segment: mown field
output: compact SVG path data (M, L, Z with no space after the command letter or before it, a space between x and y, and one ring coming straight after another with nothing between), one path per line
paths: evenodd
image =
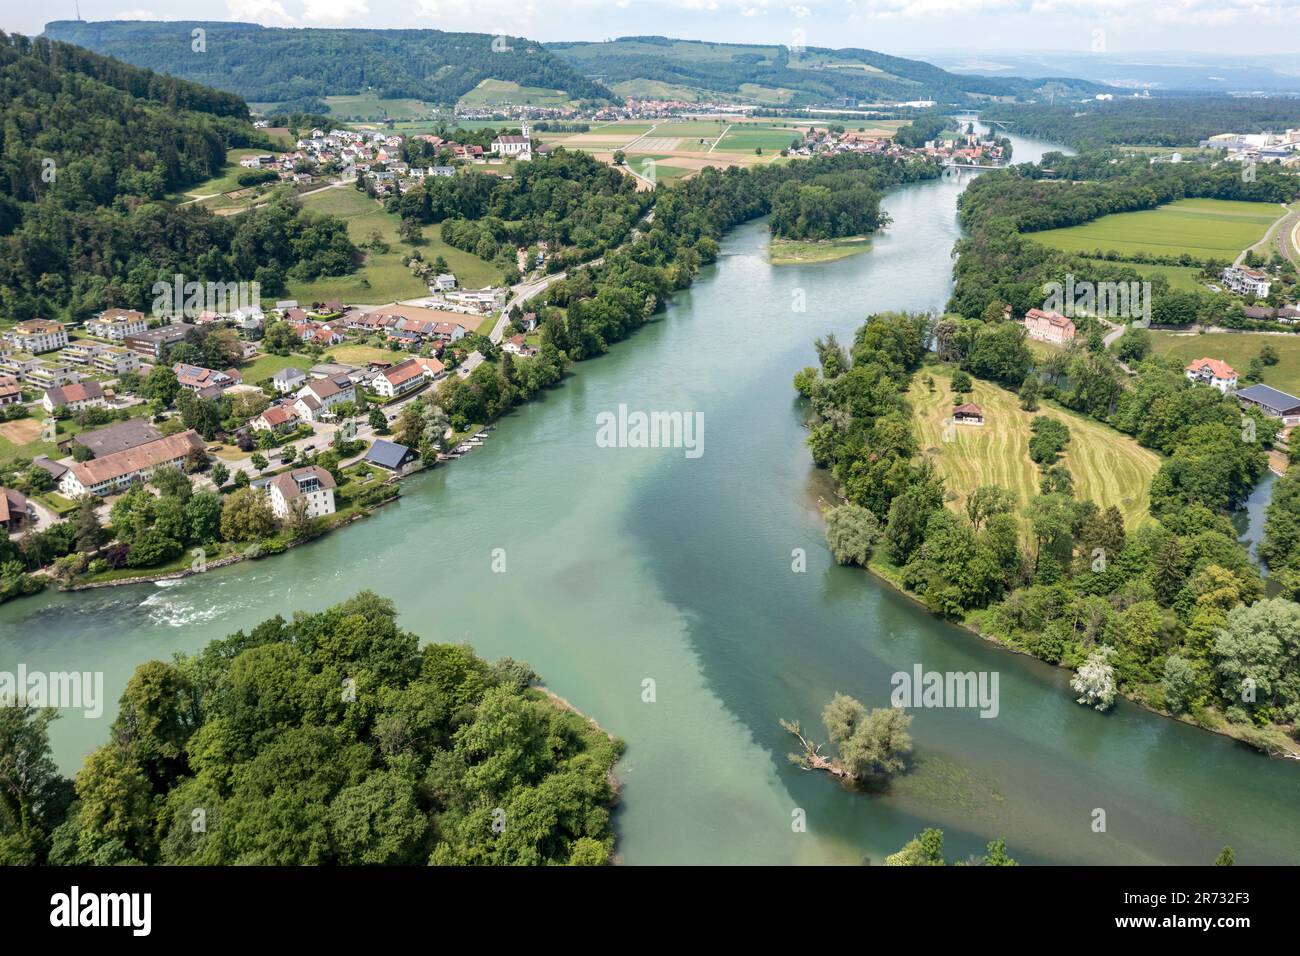
M1279 359L1278 365L1266 367L1262 377L1263 383L1294 395L1300 395L1300 334L1236 333L1225 333L1186 334L1155 330L1151 332L1154 354L1174 356L1184 363L1206 357L1215 358L1226 362L1243 375L1252 358L1258 355L1263 345L1269 344L1277 351Z
M185 193L188 198L218 194L237 190L242 188L237 180L239 174L250 171L239 165L241 159L250 156L265 154L267 150L253 149L234 149L227 152L226 164L218 175L195 185Z
M563 106L570 103L570 97L565 91L552 89L522 86L516 82L490 79L484 79L473 89L462 95L456 104L460 107L483 107L506 103L542 106Z
M977 380L969 399L983 409L987 422L982 426L951 426L950 441L944 441L945 422L954 406L948 372L927 367L916 375L908 395L913 408L921 452L934 461L947 480L948 491L956 496L948 505L960 511L968 494L981 485L995 484L1015 491L1022 507L1038 492L1040 471L1028 454L1031 421L1038 414L1063 420L1072 434L1062 460L1074 477L1076 498L1093 500L1102 508L1117 505L1130 529L1148 520L1150 482L1159 466L1159 457L1119 432L1064 410L1044 406L1036 414L1021 410L1017 396L992 384ZM934 391L927 390L922 380L928 373L934 380Z
M757 148L774 152L789 147L794 139L802 138L802 131L786 124L771 124L748 123L733 125L719 141L715 150L750 152Z
M1157 276L1163 276L1168 280L1170 288L1175 290L1194 291L1205 288L1204 284L1197 278L1200 271L1198 267L1164 265L1141 263L1130 263L1132 267L1147 278L1152 279ZM1105 260L1090 259L1087 261L1105 265Z
M1098 250L1113 251L1130 256L1142 253L1165 255L1189 254L1199 259L1234 260L1238 253L1259 241L1284 211L1283 207L1273 204L1204 199L1184 199L1149 210L1110 215L1081 225L1029 234L1034 241L1067 251L1090 254Z
M357 120L379 120L390 118L397 120L410 120L428 115L438 109L435 105L418 99L404 98L383 99L371 92L357 95L342 95L328 96L323 99L330 109L331 115Z
M305 281L289 281L286 294L271 298L293 298L303 301L323 301L337 298L347 303L378 304L428 295L428 289L401 261L412 249L398 238L398 219L376 202L350 186L322 190L303 197L302 202L307 209L339 216L347 219L349 236L358 245L368 243L376 232L389 244L389 252L363 251L366 257L359 269L350 275ZM425 243L418 248L428 262L442 255L463 286L476 287L501 283L504 277L497 268L469 253L450 247L440 239L437 225L424 228Z

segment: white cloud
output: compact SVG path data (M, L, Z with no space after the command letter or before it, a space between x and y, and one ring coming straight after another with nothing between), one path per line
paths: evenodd
M122 21L154 21L162 19L159 14L151 10L143 9L131 9L115 13L111 19Z
M316 23L337 23L364 16L370 12L367 0L303 0L303 20Z
M280 0L226 0L227 12L232 20L243 22L252 22L267 25L290 25L295 21L287 14Z

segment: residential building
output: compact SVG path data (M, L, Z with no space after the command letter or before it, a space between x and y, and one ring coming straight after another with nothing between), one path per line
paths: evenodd
M404 474L412 470L420 464L420 456L416 450L402 444L376 438L363 460L367 463L397 474Z
M274 476L266 486L273 513L282 520L289 517L296 502L304 502L307 517L315 518L335 513L334 490L337 484L328 470L316 465L311 465Z
M379 372L372 381L372 387L377 394L390 399L403 395L421 386L426 380L425 367L414 359L409 359Z
M0 531L11 533L21 530L27 524L35 520L36 514L35 509L24 495L16 490L0 487Z
M956 424L983 425L985 420L982 410L976 403L966 403L953 408L953 420Z
M298 413L292 404L278 404L270 406L259 415L249 421L249 427L255 431L267 431L276 432L283 431L293 428L299 421Z
M1238 380L1238 374L1234 368L1219 360L1208 358L1202 358L1193 361L1186 366L1185 371L1186 377L1195 383L1202 383L1210 385L1225 394L1236 387Z
M141 366L141 357L139 353L122 347L105 347L95 358L93 363L95 370L104 374L116 376L138 372Z
M1257 407L1267 415L1281 420L1284 426L1300 424L1300 398L1262 384L1258 384L1236 391L1235 396L1242 405Z
M436 276L432 287L432 291L443 292L454 290L457 285L457 280L455 275L450 273L443 273Z
M57 360L39 360L34 364L28 367L23 376L25 382L42 389L50 389L78 382L82 376L71 363Z
M356 386L346 375L335 378L315 379L307 383L299 392L294 406L301 418L310 422L317 422L327 417L332 417L331 408L343 402L356 402Z
M68 444L79 444L89 449L94 458L102 458L156 441L163 437L150 423L142 419L134 419L81 433L70 440Z
M242 377L238 371L231 369L224 372L184 363L178 363L173 366L173 370L181 387L194 392L199 392L214 386L221 390L239 382Z
M84 382L75 383L49 389L45 392L42 403L47 412L53 414L59 407L65 407L74 412L89 407L108 407L102 387L98 382L92 380Z
M104 311L85 323L86 331L91 335L117 342L125 341L127 335L137 335L148 330L148 320L143 312L113 308Z
M1067 345L1075 338L1076 328L1072 320L1056 312L1048 312L1037 309L1030 309L1026 314L1024 322L1027 336L1033 339L1059 345Z
M1267 275L1257 270L1243 266L1229 266L1223 270L1221 276L1224 282L1232 291L1242 295L1251 295L1257 298L1266 298L1269 294L1271 287L1271 280Z
M109 347L104 343L84 342L73 342L58 353L56 360L63 360L72 362L76 364L86 366L91 364L93 360Z
M204 452L203 439L193 429L179 433L85 462L72 464L59 480L60 491L65 495L74 498L87 494L108 495L122 490L137 479L146 480L150 472L156 467L183 467L187 456L193 451Z
M187 323L174 323L125 337L124 343L126 347L138 353L151 362L163 358L167 348L183 340L188 332L196 327Z
M301 370L295 367L287 367L275 373L272 377L272 383L275 390L281 394L290 394L301 388L306 381L306 374Z
M506 341L502 346L502 350L511 354L526 357L531 357L537 354L537 349L527 344L524 334L517 334Z
M17 378L10 375L0 375L0 406L15 404L21 401L22 396L21 389Z
M10 332L10 340L18 350L34 355L67 347L69 341L66 329L61 323L43 319L32 319L20 323Z

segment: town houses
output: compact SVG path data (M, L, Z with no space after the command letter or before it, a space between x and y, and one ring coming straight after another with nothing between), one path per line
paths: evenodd
M1207 357L1192 361L1185 368L1185 375L1191 382L1207 384L1225 394L1236 388L1238 377L1237 371L1223 361Z
M102 386L97 381L86 381L53 388L46 391L43 397L42 404L48 413L53 414L61 408L74 412L93 406L103 407L107 404Z
M1075 338L1076 328L1072 320L1056 312L1048 312L1032 307L1026 314L1024 322L1026 333L1029 338L1057 345L1068 345Z
M116 342L124 342L128 335L134 335L147 331L149 322L143 312L113 308L104 311L85 323L86 332L90 335Z
M204 455L204 446L201 437L193 430L187 430L99 458L73 463L59 478L59 489L66 497L75 498L88 494L104 496L123 490L135 480L144 479L157 467L182 467L189 455Z
M293 406L300 418L309 422L316 422L333 417L332 409L343 402L356 403L356 385L345 375L310 380L299 392Z
M309 465L274 476L265 485L272 510L276 517L282 520L289 518L297 507L301 508L307 518L316 518L335 513L335 480L328 470L317 465Z
M8 339L17 351L35 355L67 347L69 341L66 329L61 323L38 318L20 322L9 332Z

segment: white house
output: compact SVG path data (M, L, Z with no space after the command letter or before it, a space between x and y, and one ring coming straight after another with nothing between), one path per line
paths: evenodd
M19 323L10 334L10 340L18 350L32 354L38 354L66 347L69 341L66 330L61 323L42 319L33 319Z
M386 398L394 398L418 388L426 379L426 368L419 362L413 358L380 371L371 382L376 393Z
M457 285L457 280L455 275L450 273L437 274L433 286L434 291L443 292L454 290Z
M316 465L311 465L274 476L266 486L273 512L280 520L289 517L296 502L301 501L305 504L306 516L314 518L334 513L336 509L334 496L335 480L328 470Z
M1186 376L1189 380L1210 385L1225 394L1231 390L1235 389L1238 381L1238 374L1232 367L1221 361L1207 357L1195 360L1187 365L1185 371Z
M98 458L74 464L58 479L61 493L72 499L86 494L109 495L124 488L136 479L144 479L156 466L182 467L187 456L194 451L202 452L204 448L203 440L193 429Z
M92 380L49 389L45 392L42 403L47 412L53 414L58 407L67 407L71 412L94 406L103 407L107 406L102 387L98 382Z
M128 335L136 335L146 331L148 327L147 317L139 311L114 308L104 311L85 323L87 334L117 342L123 342Z
M272 377L273 387L281 394L290 394L301 388L307 379L306 374L301 370L295 367L288 367L275 373Z
M1271 281L1267 275L1254 269L1243 266L1229 266L1222 271L1222 280L1232 291L1242 295L1252 295L1258 298L1266 298L1269 294L1271 287Z
M333 407L343 402L356 402L356 386L345 375L336 379L328 378L309 381L299 392L294 406L300 417L309 422L316 422L330 416Z

